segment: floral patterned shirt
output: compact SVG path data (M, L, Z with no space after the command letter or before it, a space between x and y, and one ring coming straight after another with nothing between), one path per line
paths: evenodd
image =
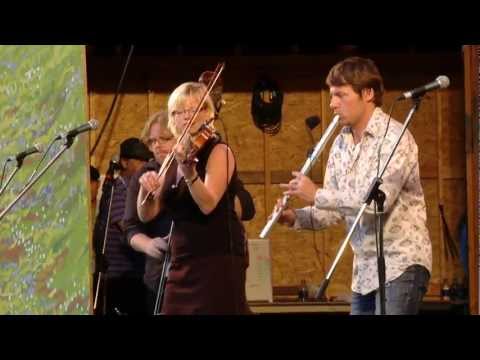
M295 229L321 229L334 224L344 219L349 230L351 227L373 180L377 175L378 148L384 135L388 117L380 108L375 108L360 142L355 145L350 127L345 126L335 140L330 151L324 178L324 187L316 191L314 206L295 210L297 217L295 224ZM426 222L426 207L419 173L418 150L414 138L407 129L382 177L383 182L380 188L386 195L384 221L384 252L386 267L386 282L392 281L403 273L409 266L417 264L426 267L431 274L432 264L432 249ZM365 211L351 239L351 244L354 254L352 284L352 291L365 295L378 288L377 256L374 223L374 202L372 201ZM402 124L392 119L387 134L381 149L380 166L381 170L402 129Z

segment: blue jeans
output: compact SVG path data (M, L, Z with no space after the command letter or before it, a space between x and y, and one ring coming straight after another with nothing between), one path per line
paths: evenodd
M385 307L387 315L417 315L424 295L425 295L430 277L428 270L424 267L419 265L414 265L407 268L405 272L397 278L385 284ZM379 291L375 290L368 294L362 295L352 291L351 315L380 315L380 300Z

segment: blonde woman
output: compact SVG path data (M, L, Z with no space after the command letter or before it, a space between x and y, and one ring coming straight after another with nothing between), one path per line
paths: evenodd
M196 161L188 161L186 145L181 143L174 148L175 160L165 175L158 179L157 172L147 172L140 177L140 189L137 201L137 209L140 220L144 222L150 221L160 214L168 214L174 222L171 244L171 262L162 310L166 314L243 314L248 312L245 293L246 249L244 232L240 221L234 210L234 199L238 182L235 159L230 148L217 138L212 138L196 155ZM175 138L179 137L198 105L206 89L202 83L188 82L177 87L169 97L168 106L168 126ZM214 116L214 105L209 97L195 120L194 129L203 123ZM142 206L141 203L147 193L155 191L155 196L151 198Z

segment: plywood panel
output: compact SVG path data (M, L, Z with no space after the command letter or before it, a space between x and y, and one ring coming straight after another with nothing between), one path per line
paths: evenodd
M438 152L441 157L441 177L444 179L461 179L465 178L466 167L465 158L465 127L464 102L463 91L456 89L451 89L450 91L441 91L442 137L440 140Z
M351 283L352 275L353 253L349 244L348 245L343 254L330 281L330 285L326 293L328 297L336 297L342 299L349 299L351 295ZM325 272L328 272L331 267L340 247L344 240L347 234L345 223L342 223L323 231L325 244Z
M323 257L324 257L321 234L310 231L298 231L276 224L269 235L271 240L272 250L272 268L273 286L299 285L302 279L306 280L307 284L318 284L324 276L323 267ZM278 186L273 186L269 189L273 194L274 199L281 196L281 192ZM300 202L294 201L290 205L295 208L302 206Z
M421 104L418 110L413 116L408 129L412 134L416 142L418 147L420 170L420 175L423 177L433 178L438 176L438 162L437 141L438 137L437 133L438 119L436 104L436 97L431 95L426 95ZM396 103L392 116L396 120L403 124L411 107L411 102L405 101ZM404 91L390 91L385 94L383 109L387 114L394 99Z
M442 184L443 192L442 190L443 197L442 202L444 206L445 217L451 236L458 250L459 248L459 228L460 220L466 212L466 201L465 180L461 179L462 180L443 180ZM450 258L447 263L448 273L448 280L458 279L463 279L464 274L459 259L453 260ZM446 239L445 235L444 233L445 241Z
M265 165L264 156L265 154L263 133L255 127L250 114L250 109L251 95L248 93L233 93L227 92L223 97L226 103L222 108L221 113L222 122L216 121L216 127L228 142L235 154L238 171L264 171Z
M144 124L148 117L148 98L146 93L134 93L121 95L118 100L116 109L113 113L99 144L95 152L94 163L99 169L101 173L106 172L109 162L114 154L118 154L120 143L124 140L130 137L139 137ZM113 97L109 95L103 95L95 94L92 105L91 113L103 124L111 104Z
M440 219L438 209L438 188L436 180L428 179L422 179L422 184L424 191L425 200L427 209L427 225L432 245L432 270L429 291L429 295L434 295L439 296L438 290L442 284L445 276L444 265L445 267L444 245L441 240L440 233Z
M328 89L324 89L321 94L322 106L322 129L314 129L314 135L319 141L330 124L334 117L333 111L331 109L329 105L330 103L330 94ZM320 170L322 174L322 185L323 181L324 170L326 166L328 159L331 147L335 139L338 135L342 127L341 125L337 125L337 127L335 131L329 140L321 156L321 162L319 158L316 168L322 166Z
M153 114L161 110L162 110L166 111L167 109L168 93L159 92L153 91L155 90L150 90L148 93L148 117L149 117Z
M288 171L299 171L306 159L308 150L312 148L316 143L316 139L305 124L305 119L312 115L321 115L321 99L320 92L294 92L285 94L283 108L282 128L278 134L272 137L270 153L271 155L271 170L276 171L285 169Z

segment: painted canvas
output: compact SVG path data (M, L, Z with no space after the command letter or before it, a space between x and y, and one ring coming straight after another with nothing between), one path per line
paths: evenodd
M76 137L72 146L63 153L25 195L10 209L0 221L0 314L89 314L90 306L89 186L88 137L84 134ZM0 46L0 164L4 182L17 165L15 159L6 163L7 158L37 144L43 147L44 154L38 153L29 155L5 191L0 197L0 211L6 208L22 190L36 168L38 174L63 146L63 140L53 141L56 136L87 122L85 51L85 46L10 46Z

